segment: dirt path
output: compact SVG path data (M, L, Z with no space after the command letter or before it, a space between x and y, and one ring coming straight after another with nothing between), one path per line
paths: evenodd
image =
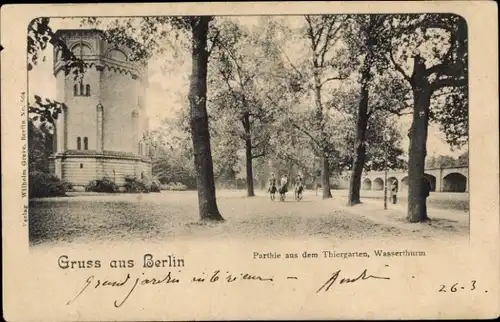
M459 235L465 238L469 233L469 216L462 212L430 208L428 210L430 220L424 223L410 223L406 221L406 205L396 204L397 205L389 204L387 210L383 210L383 204L378 200L369 200L369 199L360 204L353 207L348 207L339 200L332 201L344 212L353 215L368 219L378 224L390 226L409 231L413 233L417 233L421 232L426 234L430 237L439 237L449 235Z
M31 244L56 243L69 243L77 241L92 241L149 240L162 241L180 238L198 238L259 239L296 238L306 240L310 238L325 238L329 240L364 239L378 240L383 239L452 239L456 237L468 237L468 221L462 219L454 221L452 212L428 223L412 224L405 222L405 210L400 206L383 211L383 205L374 201L351 207L344 206L345 198L323 200L312 193L305 195L303 200L299 202L293 201L293 195L288 194L285 202L271 201L268 196L262 194L256 197L246 198L241 191L218 191L218 206L226 221L218 224L204 224L199 222L196 192L165 192L153 194L86 195L33 201L30 205L30 240Z

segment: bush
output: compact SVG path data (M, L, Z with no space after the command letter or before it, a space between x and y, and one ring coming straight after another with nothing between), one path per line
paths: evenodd
M60 179L54 175L44 172L38 171L34 171L29 173L29 197L32 198L50 197L59 196L65 196L67 191L71 190L72 186L70 183Z
M61 180L66 192L73 191L73 184L67 181L63 180Z
M187 186L181 183L177 182L173 183L169 183L161 186L161 190L178 191L185 191L189 188Z
M128 175L124 177L125 181L124 187L126 192L135 193L149 193L150 191L150 186L145 183L144 181L137 178L133 176L128 176Z
M196 189L197 185L197 181L196 176L194 169L192 165L192 161L187 160L182 156L179 155L170 157L162 156L156 159L153 163L152 173L153 173L160 183L165 184L170 183L179 182L185 185L190 189Z
M89 183L85 188L85 191L90 192L94 192L113 193L118 192L119 189L117 185L110 179L106 178L101 178L103 179L94 180L90 182Z
M151 183L150 192L160 192L160 185L156 182L152 181L154 182Z

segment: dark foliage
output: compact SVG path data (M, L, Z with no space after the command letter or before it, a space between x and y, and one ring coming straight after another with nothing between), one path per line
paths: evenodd
M187 161L183 162L178 161L177 159L165 157L162 157L155 160L153 164L153 173L159 180L161 184L165 184L172 183L176 182L184 184L189 190L196 189L196 177L191 168L187 165Z
M49 157L53 152L53 135L46 125L44 124L35 125L30 118L28 121L28 147L29 169L30 172L36 171L48 173L49 171Z
M150 189L146 183L140 179L137 178L133 176L125 176L125 182L124 187L126 192L133 193L149 193Z
M160 185L157 183L156 182L152 182L151 186L150 187L150 192L160 192Z
M29 197L32 198L53 197L60 196L65 196L67 191L70 191L72 188L71 184L67 182L62 180L51 174L44 172L38 171L34 171L29 173Z
M119 191L118 187L115 183L115 182L108 178L101 178L103 179L95 180L91 181L85 188L85 191L90 192L115 193Z
M32 20L28 26L27 47L27 67L29 72L39 62L39 53L45 49L49 43L61 53L60 58L65 62L65 72L67 76L71 73L76 77L78 77L84 73L86 66L83 60L79 59L67 46L63 40L55 33L49 25L51 19L47 17L41 17Z

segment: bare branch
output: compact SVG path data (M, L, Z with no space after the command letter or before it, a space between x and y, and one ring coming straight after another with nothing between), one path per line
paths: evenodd
M276 101L276 100L272 98L269 94L271 92L265 94L265 95L270 102L272 104L276 106L277 107L279 107L279 105ZM285 91L281 91L282 93L280 97L279 96L278 101L282 99L285 95Z
M314 41L317 47L318 44L319 46L319 42L323 33L324 29L323 26L322 28L318 28L317 32L313 36L315 40Z
M447 78L443 79L438 79L434 81L431 85L432 90L437 90L446 87L456 87L467 86L468 83L466 78L458 78L460 79L454 78Z
M252 144L251 148L254 149L258 148L263 142L261 140L261 142L254 144Z
M438 91L434 91L431 97L433 99L434 99L444 96L450 95L450 94L454 92L452 90L448 91L439 93Z
M412 115L414 113L411 111L405 112L397 110L390 110L389 112L397 116L399 116ZM406 110L406 107L405 108Z
M396 62L393 56L392 49L390 49L389 56L390 59L397 71L401 73L405 80L406 80L411 83L411 77L407 75L400 65L396 63Z
M305 17L305 19L308 25L307 29L308 35L311 41L311 47L313 50L313 52L315 52L317 48L318 43L316 38L314 34L313 28L310 15L309 17L307 14ZM323 28L320 28L321 32ZM318 32L319 34L319 31Z
M288 62L291 66L297 73L301 79L304 79L303 75L299 69L293 64L288 56L284 50L280 50L284 55Z
M323 82L322 81L320 86L322 86L326 84L327 82L335 80L343 80L346 78L339 76L334 77L326 78Z
M431 89L436 90L446 87L459 87L467 85L467 79L462 74L463 70L459 63L453 63L448 59L444 59L442 63L433 66L427 69L426 73L428 77L436 73L436 80L431 83ZM452 49L451 46L447 56L451 53Z
M429 76L435 73L437 74L437 77L442 76L455 77L459 77L461 69L457 68L458 67L454 64L450 64L448 60L444 59L442 63L433 66L427 69L427 76Z
M211 40L212 44L211 48L208 51L208 55L210 56L215 46L216 42L218 42L218 38L220 33L220 30L217 30L215 35L214 36Z
M229 78L223 70L219 67L218 68L218 69L225 82L228 87L228 89L231 94L235 100L236 102L238 99L238 97L237 97L235 92L230 84L229 79Z
M250 156L252 157L250 158L254 159L265 156L267 154L265 153L261 153L259 154Z
M257 73L255 73L253 74L248 76L244 82L241 82L241 78L240 81L240 85L242 88L242 89L251 81L257 76ZM240 74L239 75L240 77Z
M238 61L234 55L234 53L228 49L226 45L221 42L222 41L217 40L217 41L220 45L231 58L236 66L237 72L238 72L238 76L240 76L240 71L241 73L242 69L238 62Z
M294 123L292 123L292 126L305 134L319 147L321 147L321 143L313 136L308 131Z
M325 41L320 51L321 54L319 67L324 67L324 63L326 54L329 50L331 46L335 44L337 39L335 37L336 35L343 26L341 22L332 34L332 30L334 26L337 21L336 17L331 23L328 28L328 30L325 37ZM330 42L332 39L334 40L330 45Z
M386 109L388 112L397 116L411 115L414 107L409 104L405 104L401 106L396 108L390 108ZM407 111L408 110L410 111ZM408 112L405 112L406 111Z
M246 133L239 131L235 134L242 140L246 140L247 136Z

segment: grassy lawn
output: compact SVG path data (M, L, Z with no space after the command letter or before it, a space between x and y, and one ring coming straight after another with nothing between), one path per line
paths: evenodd
M218 191L218 203L220 211L226 220L222 223L212 224L200 223L198 218L197 192L169 192L145 194L117 194L81 195L66 197L31 200L29 222L30 244L100 241L141 240L169 240L182 237L195 238L213 238L222 237L251 239L256 238L295 238L322 237L334 240L388 238L428 238L469 234L465 229L457 230L442 229L438 226L418 224L410 229L398 223L398 213L394 213L392 217L384 215L375 221L362 213L371 214L371 208L358 208L359 215L346 210L344 197L331 200L322 200L312 192L308 191L301 202L292 201L293 193L288 193L286 202L272 201L262 192L258 191L259 196L251 198L244 197L244 191Z

